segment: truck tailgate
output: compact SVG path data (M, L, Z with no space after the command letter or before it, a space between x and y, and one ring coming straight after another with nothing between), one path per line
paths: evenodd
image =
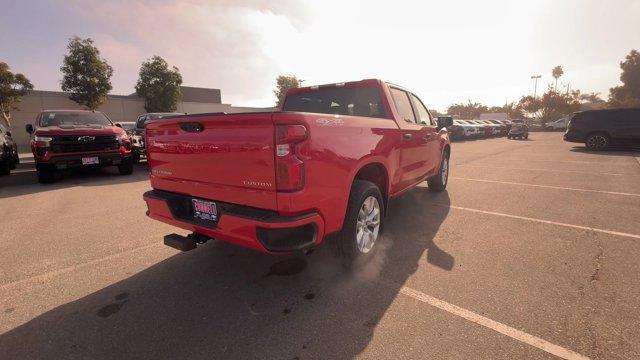
M274 126L271 113L246 113L242 114L227 114L197 115L151 121L146 126L148 156L151 184L153 188L224 202L272 210L277 210L274 156Z

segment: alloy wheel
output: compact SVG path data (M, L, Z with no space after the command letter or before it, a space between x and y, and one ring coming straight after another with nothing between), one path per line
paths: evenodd
M368 253L373 247L378 237L380 229L380 220L381 216L380 205L377 198L373 196L368 196L364 201L358 214L356 229L356 238L358 250L362 253Z

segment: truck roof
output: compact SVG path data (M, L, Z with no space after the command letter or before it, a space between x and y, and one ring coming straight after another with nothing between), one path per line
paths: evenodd
M289 89L288 93L300 93L307 92L311 90L315 90L319 88L329 87L344 86L349 87L365 85L371 86L374 85L378 85L384 81L377 79L362 79L364 80L351 81L347 82L333 83L309 86L294 88Z

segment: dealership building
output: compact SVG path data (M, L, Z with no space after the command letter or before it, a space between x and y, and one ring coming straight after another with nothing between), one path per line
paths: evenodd
M29 152L29 135L25 130L25 124L33 124L36 117L40 112L46 110L83 109L83 107L69 99L69 94L63 92L34 90L23 97L18 110L12 111L11 115L12 135L19 147L19 152ZM220 89L190 87L182 86L182 100L178 103L176 112L193 113L220 112L232 113L245 112L272 111L273 108L240 107L222 103ZM146 112L144 108L144 100L135 94L127 95L108 95L106 101L97 109L109 117L113 122L134 122L138 116Z

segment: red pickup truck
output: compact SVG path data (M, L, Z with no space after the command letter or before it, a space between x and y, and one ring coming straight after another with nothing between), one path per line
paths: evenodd
M165 237L165 244L181 250L191 250L200 242L215 238L264 252L283 253L309 249L320 245L330 234L337 250L347 261L370 256L381 231L388 201L425 180L432 191L442 191L446 188L451 149L446 126L451 126L451 118L434 119L419 98L408 90L380 80L364 80L353 82L298 88L289 90L281 112L184 115L146 123L146 133L152 190L144 194L149 217L194 232L186 237L172 234Z
M119 125L115 124L105 115L99 111L76 110L47 110L37 115L35 128L32 124L26 124L26 130L31 136L31 148L34 158L39 183L49 183L54 181L55 172L59 170L84 167L94 167L117 166L121 175L130 175L133 170L133 164L131 156L131 145L128 135Z

